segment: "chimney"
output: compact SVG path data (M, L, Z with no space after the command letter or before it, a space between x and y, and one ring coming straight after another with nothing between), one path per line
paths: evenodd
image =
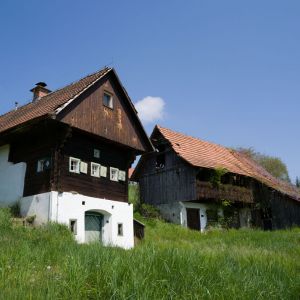
M46 88L47 84L43 82L38 82L35 87L30 90L32 93L33 91L33 102L37 101L44 96L48 95L51 91L50 90Z

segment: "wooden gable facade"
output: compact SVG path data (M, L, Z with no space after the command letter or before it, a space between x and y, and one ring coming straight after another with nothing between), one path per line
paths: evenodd
M37 117L12 127L0 133L0 145L10 144L9 161L13 163L25 162L27 167L25 177L24 196L34 195L51 191L70 192L98 198L127 202L128 170L137 155L152 150L152 146L138 118L135 110L126 92L122 86L114 70L112 68L91 84L84 86L81 81L73 84L72 89L76 88L76 84L82 84L80 93L68 98L42 116ZM56 93L63 93L64 88L36 101L35 106L39 105L50 106ZM71 159L79 161L79 172L71 172ZM112 107L107 107L104 102L104 94L110 95L112 100ZM111 178L111 169L120 171L118 177ZM99 166L99 171L92 173L92 165ZM11 117L13 121L14 112Z

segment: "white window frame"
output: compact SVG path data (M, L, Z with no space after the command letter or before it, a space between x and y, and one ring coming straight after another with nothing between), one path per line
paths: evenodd
M90 174L93 178L94 177L100 178L100 173L101 165L97 163L91 162L91 167ZM97 167L97 169L96 173L93 173L93 167Z
M73 173L80 174L80 166L81 160L77 158L71 157L69 159L69 172ZM72 170L71 165L72 167L72 162L76 162L77 163L77 167L76 170Z
M118 168L110 167L110 180L113 181L117 182L119 181L118 178L118 174L119 170ZM116 173L116 178L113 177L113 172L115 171Z
M103 104L104 106L109 108L112 109L113 109L113 97L111 93L104 91L103 96ZM104 98L106 94L108 96L110 97L108 105L107 106L104 102Z

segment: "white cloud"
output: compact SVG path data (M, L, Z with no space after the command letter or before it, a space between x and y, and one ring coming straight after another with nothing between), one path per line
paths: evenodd
M162 98L158 97L147 96L135 104L136 110L138 111L138 115L142 122L146 124L146 123L150 123L163 119L164 115L164 112L165 102Z

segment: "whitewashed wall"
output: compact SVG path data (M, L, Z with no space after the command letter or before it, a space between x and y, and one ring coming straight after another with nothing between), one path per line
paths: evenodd
M104 215L102 235L102 241L104 245L118 246L127 249L134 247L133 216L133 208L131 204L121 202L84 196L79 194L51 192L23 198L21 201L21 212L23 216L29 216L36 215L36 224L41 224L50 221L61 223L69 226L70 219L77 220L77 233L75 237L78 242L83 243L85 240L85 211L91 211L98 212ZM118 223L123 223L123 236L118 236Z
M10 148L8 144L4 146L0 147L0 206L8 206L13 204L20 200L23 195L24 184L26 169L26 163L21 163L15 164L8 162L9 152Z

